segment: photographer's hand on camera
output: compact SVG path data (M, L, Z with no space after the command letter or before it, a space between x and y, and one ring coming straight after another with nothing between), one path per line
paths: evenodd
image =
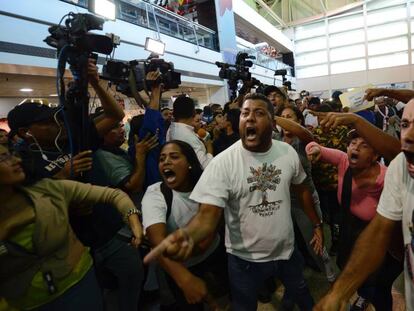
M114 128L124 117L124 113L122 108L115 100L111 94L109 94L105 87L101 85L100 81L97 67L94 59L88 59L88 80L91 85L94 89L96 93L100 100L104 113L103 118L98 118L95 124L97 131L99 136L102 137L108 132Z
M147 81L152 81L151 95L150 99L149 108L156 110L159 110L159 108L161 96L164 86L160 81L161 72L157 71L151 71L147 73L146 78Z
M99 84L99 79L98 68L94 59L90 58L88 60L88 79L89 83L93 86Z

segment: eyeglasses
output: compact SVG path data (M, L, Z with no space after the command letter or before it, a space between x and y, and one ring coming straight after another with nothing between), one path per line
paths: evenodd
M0 154L0 163L7 162L12 162L10 161L14 158L19 158L18 154L15 152L9 153L11 152L5 152L7 153Z

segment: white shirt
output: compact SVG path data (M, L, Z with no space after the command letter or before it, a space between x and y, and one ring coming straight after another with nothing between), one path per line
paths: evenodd
M404 240L404 244L406 249L405 255L405 269L404 273L405 281L405 293L407 310L414 310L414 279L410 276L409 269L414 273L414 254L411 246L411 242L414 237L414 226L413 222L414 202L414 179L408 174L407 167L407 163L404 154L400 153L391 163L387 171L385 178L384 187L377 210L379 214L389 219L396 221L402 221L402 228ZM407 260L409 257L409 263Z
M240 140L214 158L204 172L189 198L195 201L224 208L224 213L226 225L226 246L227 252L248 261L259 262L266 262L276 260L289 259L293 251L294 245L294 235L291 215L290 188L291 184L300 184L305 179L306 175L301 165L296 151L289 145L283 142L272 140L272 146L266 153L254 153L244 149Z
M160 189L161 181L148 187L142 201L143 225L145 230L152 225L159 223L163 223L166 224L167 232L171 233L181 227L185 227L198 211L199 207L199 203L196 202L189 199L190 193L178 192L172 189L173 197L171 209L171 213L168 219L166 219L167 209L167 205L164 197ZM188 261L184 262L186 266L192 266L201 262L211 254L217 247L219 243L219 238L217 234L215 239L207 250L203 253L197 256L191 257Z
M166 138L167 141L174 140L180 140L185 142L192 146L203 168L206 168L209 163L214 156L208 153L204 144L198 137L194 131L194 127L188 125L183 123L176 122L172 122L167 133Z

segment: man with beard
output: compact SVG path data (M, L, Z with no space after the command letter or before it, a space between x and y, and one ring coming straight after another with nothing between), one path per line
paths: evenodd
M161 253L172 258L184 260L190 256L194 246L204 240L214 232L224 211L226 230L225 244L228 255L228 267L232 297L236 297L233 302L233 310L257 310L257 289L268 277L279 277L301 310L311 310L314 305L302 273L303 260L295 248L293 226L291 217L290 188L295 190L315 228L312 243L316 252L320 253L323 243L321 224L314 210L312 194L307 187L302 184L306 177L297 153L290 145L272 139L274 108L272 104L264 95L252 94L245 97L240 116L240 140L214 158L207 167L189 198L200 203L199 213L191 219L188 225L169 236L145 259L149 261Z
M401 152L391 163L386 174L384 188L375 217L361 235L357 241L348 263L343 272L330 291L316 306L315 310L340 310L366 278L378 268L382 262L387 250L391 244L396 243L392 238L394 230L397 228L399 221L402 221L402 228L404 244L405 258L404 276L405 280L405 297L408 310L414 310L414 200L414 100L410 100L404 110L401 122ZM403 92L408 92L404 90L394 98L405 98ZM366 98L369 100L374 91L368 90ZM412 91L409 97L413 97L414 93Z

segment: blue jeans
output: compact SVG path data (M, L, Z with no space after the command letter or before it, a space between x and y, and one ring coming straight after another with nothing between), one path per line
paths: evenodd
M108 273L115 278L114 281L117 288L118 300L118 307L120 311L124 311L137 310L140 293L144 276L144 271L139 251L116 237L115 237L100 248L93 250L93 254L96 269L103 274Z
M246 261L228 253L228 265L231 294L233 298L232 304L233 310L242 311L257 311L257 291L264 281L270 277L278 277L294 299L295 303L299 306L300 310L312 310L314 303L302 273L303 267L303 259L295 248L289 260L282 260L260 263Z

